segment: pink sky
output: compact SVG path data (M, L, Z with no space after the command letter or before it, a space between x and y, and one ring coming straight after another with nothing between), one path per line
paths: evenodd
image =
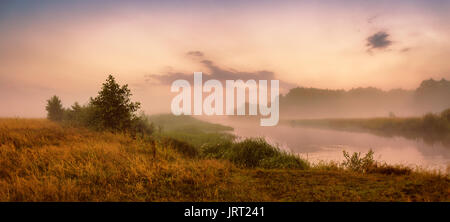
M121 83L128 83L136 98L142 102L144 110L150 113L169 111L171 94L167 85L156 86L146 82L146 75L164 75L170 72L192 73L196 71L211 72L201 61L206 59L225 70L253 73L263 70L273 72L276 78L294 85L333 89L372 86L384 89L398 88L415 89L423 79L436 78L450 78L450 43L449 6L445 1L380 1L376 4L359 1L343 1L342 5L329 1L319 1L315 3L283 1L276 4L266 2L256 5L248 1L232 1L228 4L205 1L182 5L155 2L147 4L137 1L129 4L117 3L102 7L89 6L87 2L76 5L52 4L18 4L13 7L5 3L0 20L1 33L0 46L0 116L19 116L32 117L45 116L45 100L54 94L59 95L67 106L76 101L86 103L89 97L95 95L104 79L112 72ZM387 34L378 44L368 45L368 38L379 32ZM189 51L200 51L204 56L187 56Z

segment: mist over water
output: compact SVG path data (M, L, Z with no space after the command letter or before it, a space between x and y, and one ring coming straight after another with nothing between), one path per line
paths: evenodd
M420 139L414 140L396 136L392 137L385 137L363 132L350 132L327 129L323 129L300 127L296 127L281 124L271 127L260 127L256 121L244 121L230 117L214 118L208 119L208 121L230 126L234 128L233 133L237 136L242 138L253 137L263 137L270 143L278 145L281 149L298 154L302 157L314 163L322 161L335 161L340 162L344 159L342 151L367 153L371 149L375 152L374 158L378 161L390 164L400 164L412 167L418 167L430 170L439 170L445 173L450 162L450 147L444 145L440 142L431 143L427 143Z

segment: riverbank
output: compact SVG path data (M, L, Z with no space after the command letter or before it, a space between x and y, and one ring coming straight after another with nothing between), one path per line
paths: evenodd
M410 139L422 139L426 142L431 143L441 142L446 145L450 145L450 109L447 109L438 114L428 114L421 117L412 117L402 118L398 117L380 118L366 118L332 119L310 119L288 120L283 120L283 124L288 124L295 127L296 126L327 128L355 132L367 132L382 136L401 136Z
M421 172L385 167L364 171L345 169L336 164L311 165L299 159L275 151L268 147L254 156L247 155L262 147L250 147L245 145L267 146L262 142L232 143L222 147L231 146L232 152L222 152L220 141L229 141L229 135L207 130L200 133L195 130L178 130L174 127L170 130L155 133L151 138L134 138L125 134L116 134L60 125L43 119L0 119L0 201L7 201L450 201L450 180L447 176L426 172ZM255 164L245 165L247 158L256 160ZM196 139L191 140L190 134L196 135ZM195 121L188 129L196 125ZM247 150L240 153L236 150Z

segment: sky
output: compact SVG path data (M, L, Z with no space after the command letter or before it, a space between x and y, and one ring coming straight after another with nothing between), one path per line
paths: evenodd
M75 102L86 103L91 96L95 96L108 74L113 74L121 84L127 83L134 94L134 99L141 102L146 113L169 112L171 98L170 83L177 78L192 78L193 72L202 72L218 79L255 77L279 79L285 90L297 86L337 89L347 89L372 86L387 90L395 88L414 89L425 79L450 79L450 13L450 0L418 0L376 1L360 0L336 1L328 0L306 1L201 1L47 1L4 0L0 2L0 116L45 117L45 99L58 94L66 107Z

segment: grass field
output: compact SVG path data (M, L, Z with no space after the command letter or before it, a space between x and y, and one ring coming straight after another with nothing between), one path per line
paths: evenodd
M353 171L331 164L311 165L287 154L281 154L270 147L263 148L259 154L250 146L266 146L263 141L252 140L244 143L230 142L223 146L212 143L203 147L196 145L209 137L207 132L194 141L190 143L186 132L184 139L174 139L169 135L183 132L176 128L158 133L149 138L133 138L128 135L93 131L82 128L61 125L42 119L0 119L0 201L450 201L450 181L449 176L426 172L383 170L364 172ZM245 165L251 161L241 161L259 157L263 159L254 159L256 164ZM294 163L294 165L278 165L271 162ZM255 153L257 157L248 157L248 153ZM189 153L182 148L196 150Z

